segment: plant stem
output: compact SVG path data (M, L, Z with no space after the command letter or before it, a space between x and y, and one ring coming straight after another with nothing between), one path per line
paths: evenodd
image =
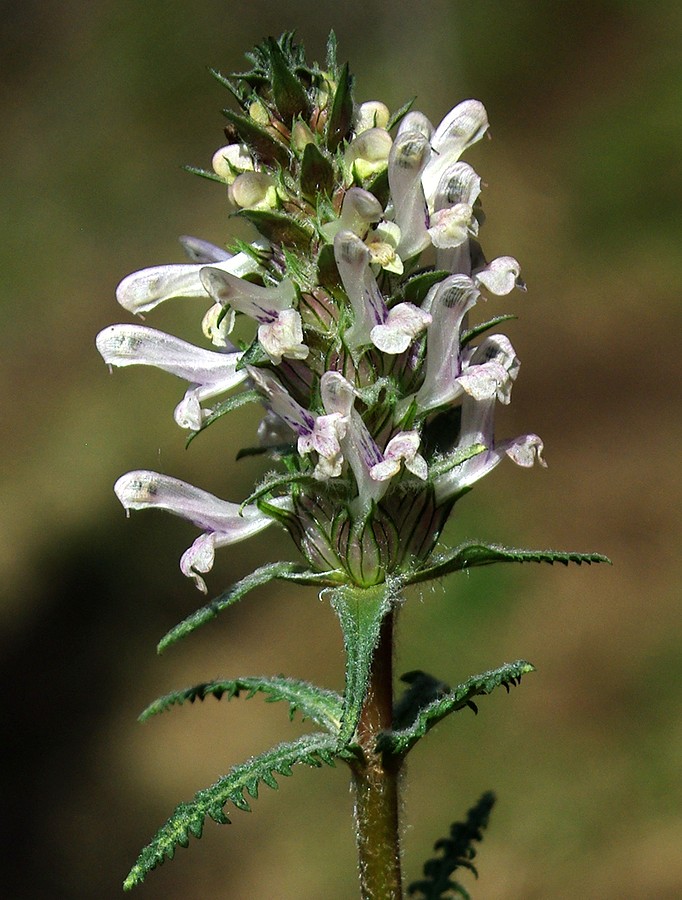
M382 623L379 641L374 656L368 692L358 727L357 739L363 751L363 760L352 765L355 799L355 816L362 900L402 900L398 813L398 778L401 761L386 759L375 751L377 734L391 728L393 700L392 676L394 613L390 612Z

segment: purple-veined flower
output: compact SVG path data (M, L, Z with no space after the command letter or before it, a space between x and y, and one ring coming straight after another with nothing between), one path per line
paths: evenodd
M116 298L129 313L149 313L169 298L199 300L201 328L213 348L196 346L141 324L112 325L98 335L97 348L110 366L147 365L172 373L189 384L174 414L178 425L198 433L238 403L260 399L263 415L251 442L284 466L282 472L269 474L244 503L230 503L170 477L148 472L132 472L117 481L116 492L128 510L155 506L183 516L203 530L180 564L202 589L216 549L261 531L276 520L284 525L313 569L332 569L365 586L426 566L455 501L506 457L523 467L543 462L541 440L534 434L499 441L493 431L495 405L509 403L520 363L508 338L471 323L485 296L500 297L524 286L516 258L500 255L487 262L478 242L481 222L481 179L461 155L488 131L487 112L478 100L461 101L435 126L417 109L394 120L382 101L371 101L344 112L333 105L341 70L326 74L313 70L300 110L277 108L279 94L249 84L243 115L252 125L230 132L230 143L214 153L211 167L227 190L227 209L255 225L258 237L227 250L196 238L181 239L191 262L152 267L128 276L119 285ZM215 406L206 404L225 393L234 398ZM235 317L242 316L248 328L235 330Z

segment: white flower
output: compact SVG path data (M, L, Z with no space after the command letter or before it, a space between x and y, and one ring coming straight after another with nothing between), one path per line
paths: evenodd
M384 352L394 354L404 352L417 335L425 329L431 320L429 314L408 303L399 304L389 311L370 266L371 256L369 248L352 231L339 231L334 240L334 250L337 267L353 311L353 322L344 335L344 340L352 352L372 343Z
M429 313L409 303L400 303L388 311L387 316L384 322L373 327L369 335L373 343L380 351L393 355L403 353L422 332L431 324L432 318Z
M202 268L200 275L202 283L213 299L224 307L230 307L245 314L259 323L258 334L259 341L274 364L279 364L282 358L305 359L308 354L308 347L304 344L300 314L292 308L297 300L296 290L292 281L286 277L274 287L264 287L252 284L218 267L211 266Z
M485 287L492 293L498 295L505 295L511 292L515 287L525 291L525 285L520 276L520 265L514 257L504 256L492 260L486 267L475 272L474 280Z
M130 472L120 477L115 484L114 491L126 511L159 508L189 520L205 531L182 556L180 566L183 574L194 579L198 589L206 593L206 584L201 576L212 569L216 548L241 541L258 533L273 523L274 519L252 506L241 507L237 504L222 500L207 492L172 477L151 471L140 470ZM286 505L286 500L277 499L272 502L280 506Z
M105 362L111 366L122 367L133 365L143 365L155 367L188 381L191 385L175 412L175 419L181 427L196 430L200 429L205 414L200 405L202 401L216 396L232 389L245 381L247 373L236 368L242 354L236 351L222 353L203 349L151 328L135 324L120 324L107 327L96 337L96 345Z
M401 231L401 239L398 251L402 258L406 259L415 256L429 245L429 235L427 231L429 216L421 180L422 174L430 158L431 150L427 137L419 131L401 131L397 136L390 153L388 165L388 175L395 221Z
M183 297L208 299L207 291L202 282L200 274L204 264L171 264L142 269L127 276L119 284L116 291L117 302L125 309L136 314L147 312L168 299ZM258 273L261 269L250 254L240 253L223 262L216 262L213 267L230 273L240 278L246 275ZM263 240L257 246L268 246Z
M422 480L426 480L428 473L426 461L418 452L420 441L420 434L416 431L399 432L387 443L383 456L383 461L373 466L370 470L370 477L377 481L386 481L398 474L401 461L404 461L406 469L414 474Z

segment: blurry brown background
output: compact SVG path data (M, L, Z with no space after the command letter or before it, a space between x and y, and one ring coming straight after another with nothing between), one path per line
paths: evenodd
M108 323L128 320L112 297L119 278L144 265L183 260L175 236L186 233L221 242L227 230L221 189L181 172L182 163L207 166L223 135L220 109L231 101L205 68L241 69L243 51L267 35L294 27L318 60L332 26L356 76L358 100L381 98L395 109L411 96L435 122L458 101L474 95L487 105L493 133L466 156L485 180L483 245L489 255L518 256L530 290L489 308L520 313L508 330L523 363L512 406L500 419L500 435L536 430L545 439L548 472L502 466L464 500L446 535L451 543L471 536L528 546L604 551L614 559L614 568L499 567L456 577L409 600L402 616L398 672L423 667L452 683L507 660L525 656L539 668L520 688L481 701L479 717L462 712L439 727L411 756L405 802L405 870L414 879L434 842L488 787L500 797L478 859L481 879L462 878L479 899L682 897L682 750L678 381L681 275L682 11L677 3L455 0L421 3L314 2L110 0L43 3L2 4L2 238L0 242L3 458L0 553L2 604L3 894L12 900L116 898L129 865L172 808L242 759L302 730L279 705L237 701L182 708L141 727L135 715L159 693L213 677L282 672L342 688L341 642L333 615L312 591L262 590L159 659L155 641L201 601L176 564L196 532L184 522L150 512L126 520L110 489L117 475L134 467L158 468L232 499L242 498L260 471L257 461L233 462L236 450L252 438L253 417L214 427L187 451L170 414L184 387L164 374L132 368L109 377L94 348L94 335ZM351 898L356 896L351 806L345 771L299 770L224 829L214 825L136 890L140 898ZM213 593L267 559L293 556L284 535L223 550L209 584ZM150 316L149 324L199 341L197 308L181 301Z

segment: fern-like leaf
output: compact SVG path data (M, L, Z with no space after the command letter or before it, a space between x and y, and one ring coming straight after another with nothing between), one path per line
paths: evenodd
M229 824L230 820L223 808L229 803L242 811L250 811L250 805L245 795L256 799L261 782L274 789L278 787L276 776L290 776L294 765L302 764L318 768L324 764L333 766L336 757L350 755L350 751L338 751L336 738L330 735L317 733L303 736L294 742L283 743L233 768L213 785L198 792L190 802L180 804L148 846L144 848L124 883L124 889L128 890L142 882L147 874L167 859L172 859L177 846L187 846L191 835L200 839L207 816L219 824Z
M580 564L606 563L611 564L611 560L603 554L548 550L532 550L508 548L501 545L476 542L466 542L445 555L433 565L415 572L407 577L406 583L413 584L437 578L459 571L500 562L533 563L559 563L567 566L570 563Z
M299 584L329 586L337 583L330 577L326 577L325 573L317 573L305 570L301 563L289 562L275 562L260 567L214 599L208 604L193 613L173 628L162 638L157 647L159 654L168 647L215 617L226 608L234 604L250 591L274 580L292 581Z
M459 868L466 868L478 878L478 873L472 861L477 852L473 842L481 842L496 798L492 792L485 792L476 805L470 809L465 822L456 822L451 825L449 837L436 841L433 850L442 851L441 855L428 860L423 867L424 879L411 884L408 889L408 894L417 896L419 900L440 900L457 894L466 900L471 900L470 895L459 882L453 881L450 876Z
M477 714L477 707L473 700L476 696L489 694L498 687L504 686L508 693L510 685L517 685L523 675L534 671L534 665L524 660L519 660L513 663L507 663L498 668L471 677L451 691L436 698L417 711L411 724L403 729L384 732L377 739L377 750L392 756L404 756L435 725L451 713L469 707Z
M303 719L310 719L336 736L340 727L343 708L343 698L333 690L324 689L305 681L281 676L274 677L247 677L229 680L215 680L164 695L153 702L140 714L139 720L144 721L169 709L174 706L198 700L202 701L210 695L219 700L225 696L228 700L244 694L247 700L259 693L264 694L267 702L286 701L290 706L289 714L292 720L297 711L301 713Z

